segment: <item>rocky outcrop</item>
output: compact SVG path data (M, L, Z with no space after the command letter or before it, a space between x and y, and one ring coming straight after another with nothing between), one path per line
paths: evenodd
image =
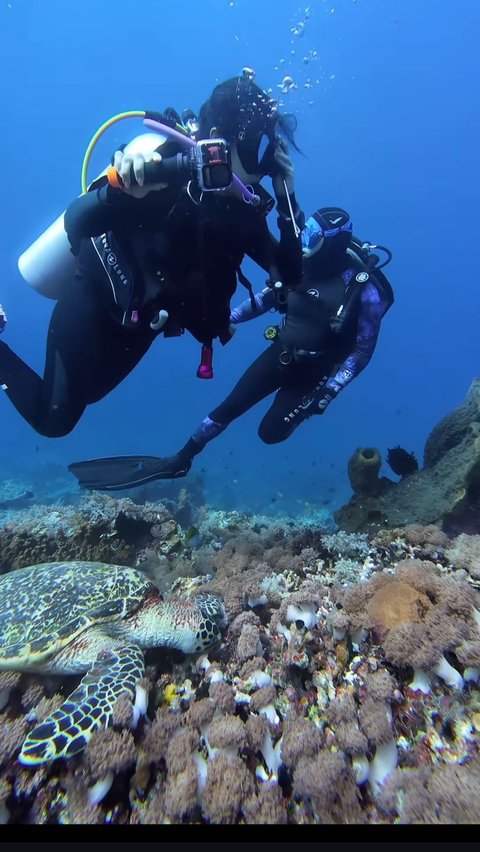
M384 477L378 478L380 453L374 448L358 448L349 462L349 476L354 494L349 502L335 513L335 520L341 528L351 532L364 532L387 527L397 527L415 523L424 525L435 524L451 534L480 532L480 377L473 381L464 403L446 416L434 427L425 444L423 468L405 477L398 483Z

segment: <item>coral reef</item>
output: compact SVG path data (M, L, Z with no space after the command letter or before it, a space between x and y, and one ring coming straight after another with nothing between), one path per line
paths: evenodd
M480 378L475 378L463 404L443 418L433 429L427 439L424 450L424 467L418 471L414 469L397 484L385 477L379 478L380 454L375 448L358 449L349 461L348 470L354 495L349 502L334 514L339 527L352 532L374 531L386 527L399 527L406 524L439 525L449 534L480 532Z
M0 672L0 822L13 824L59 824L318 825L420 823L477 823L480 819L478 788L480 763L480 663L479 536L461 534L452 539L437 525L402 524L370 534L333 530L331 523L305 522L208 510L177 490L169 502L134 503L130 498L84 497L75 505L50 505L8 511L0 522L3 572L33 561L31 547L51 558L88 558L102 547L110 562L117 562L120 547L126 563L146 571L167 593L216 592L224 597L230 624L220 643L199 657L184 657L174 652L150 652L142 686L148 696L147 715L133 728L132 703L125 695L117 701L112 727L97 732L83 754L32 769L19 765L17 756L25 735L71 693L75 679ZM188 532L193 523L199 536Z

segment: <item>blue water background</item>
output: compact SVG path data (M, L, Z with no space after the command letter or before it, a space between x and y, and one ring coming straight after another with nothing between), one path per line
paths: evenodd
M305 156L295 156L298 195L306 214L322 204L338 204L350 210L359 236L390 245L395 257L389 271L397 302L385 320L374 358L365 373L344 392L323 418L312 418L285 445L264 446L255 432L268 403L259 405L208 447L195 466L205 468L207 492L215 505L305 511L305 505L339 504L350 494L345 465L356 446L375 445L382 451L398 443L421 456L426 435L440 417L462 401L478 368L478 317L479 313L478 226L480 123L478 106L480 2L464 0L460 5L436 0L313 0L302 37L290 32L305 16L306 7L290 0L206 0L171 4L150 0L0 0L0 161L2 165L0 264L0 299L10 316L6 341L40 373L43 369L45 339L53 303L32 291L16 270L17 257L79 192L81 161L90 137L106 117L127 109L199 106L217 82L235 74L246 64L256 69L258 83L273 90L298 117L297 141ZM227 348L215 347L215 381L203 383L195 378L200 347L187 336L164 341L161 337L135 372L102 402L89 408L71 436L53 440L36 435L5 399L0 399L2 477L54 462L63 464L79 458L124 453L170 454L186 439L199 420L223 398L243 369L264 346L262 318L241 328ZM96 150L89 175L99 173L117 145L142 131L140 121L130 121L112 129ZM289 73L298 87L283 96L278 85ZM250 263L244 268L259 288L265 277ZM246 295L240 286L236 301Z

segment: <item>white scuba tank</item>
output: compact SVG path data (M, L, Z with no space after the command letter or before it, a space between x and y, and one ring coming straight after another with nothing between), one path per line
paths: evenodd
M71 251L69 242L64 227L64 211L22 254L18 260L18 268L24 280L38 292L49 298L58 299L64 289L71 281L75 268L76 260ZM146 154L158 147L165 141L166 137L158 133L145 133L136 137L126 145L124 152L130 154L141 153ZM107 166L98 177L108 172Z

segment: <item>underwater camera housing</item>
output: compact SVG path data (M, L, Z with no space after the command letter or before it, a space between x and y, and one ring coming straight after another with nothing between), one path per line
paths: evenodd
M193 150L193 156L197 181L201 190L206 191L222 190L228 188L234 179L231 164L230 151L224 138L198 140Z
M144 164L144 185L159 182L165 182L170 185L178 185L193 180L198 186L201 191L212 191L225 190L231 185L234 178L231 165L230 151L224 138L220 138L200 140L194 144L189 152L183 152L157 161L153 160ZM109 171L108 176L109 183L113 186L118 186L123 183L113 166ZM135 186L136 182L132 164L130 175L130 184Z

